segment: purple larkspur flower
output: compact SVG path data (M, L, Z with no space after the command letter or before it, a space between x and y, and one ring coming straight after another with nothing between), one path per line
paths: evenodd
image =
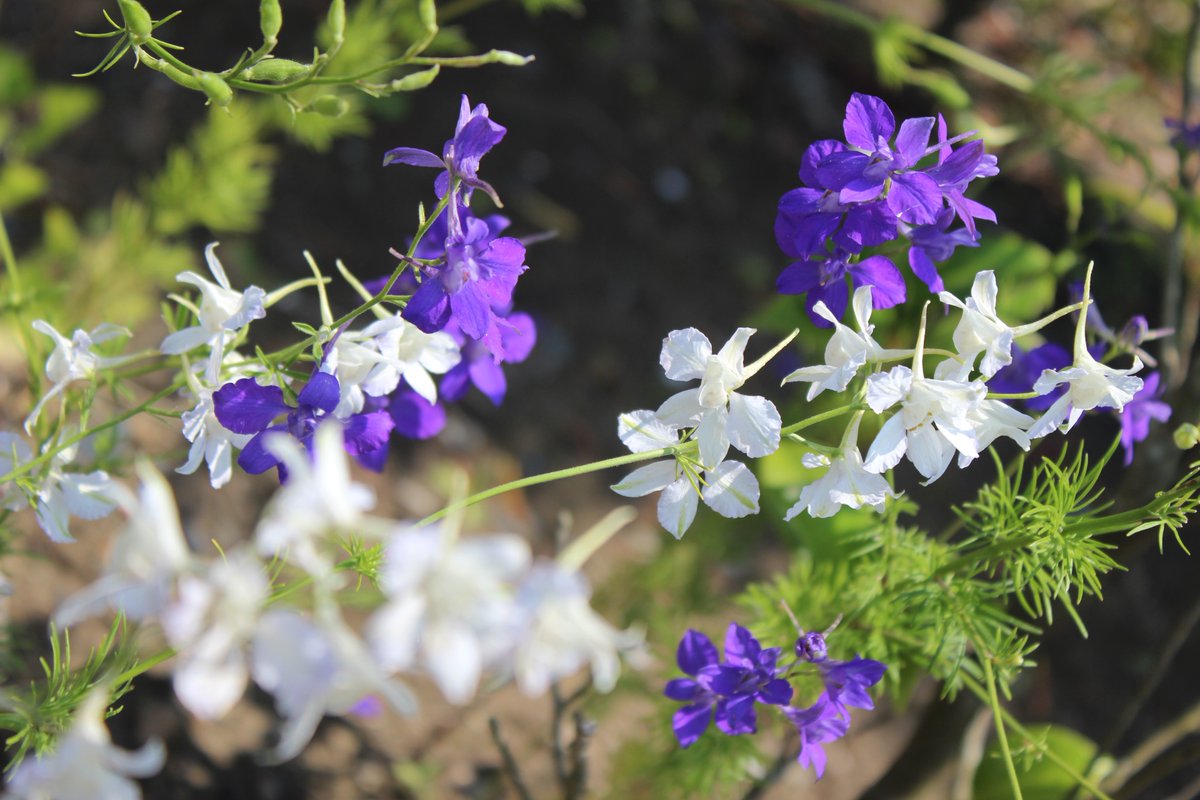
M1027 351L1014 344L1011 351L1012 361L994 374L987 384L990 392L1002 394L1020 394L1032 391L1034 384L1044 371L1063 369L1071 365L1073 358L1070 352L1056 343L1048 342ZM1027 409L1038 411L1048 409L1066 389L1060 386L1046 394L1024 400Z
M880 681L887 668L883 663L856 655L854 659L847 661L828 659L817 662L831 703L843 708L848 706L865 709L874 709L874 704L867 689Z
M495 357L502 355L501 327L495 309L509 307L517 279L525 269L525 248L517 239L509 237L494 238L488 224L478 218L463 219L463 230L458 234L453 233L455 226L450 222L451 236L446 240L444 264L431 267L403 310L401 315L424 332L431 333L444 329L453 315L458 328L470 339L481 341Z
M1123 464L1127 466L1131 465L1133 458L1134 444L1147 439L1152 419L1165 423L1171 416L1172 410L1170 406L1159 399L1163 393L1158 372L1152 372L1145 376L1143 386L1124 407L1120 414L1120 441L1124 451Z
M981 219L995 223L996 217L994 211L983 204L965 197L964 192L970 182L977 178L995 176L999 172L996 156L985 153L983 141L977 140L969 142L955 151L950 146L954 140L947 139L947 128L944 118L938 114L938 164L927 170L926 174L935 181L945 201L962 220L967 230L973 237L976 233L975 219Z
M506 377L501 367L501 363L519 363L527 358L536 342L536 326L532 318L524 312L515 312L498 319L501 344L499 359L481 343L469 340L452 324L447 329L461 345L462 360L446 373L440 385L440 396L448 402L453 402L462 398L473 384L496 406L502 402L507 390Z
M340 385L333 375L317 371L296 396L297 406L286 404L281 387L260 385L254 378L244 378L224 385L213 394L215 414L222 425L233 433L254 434L239 454L238 463L246 473L258 474L274 467L279 468L281 482L286 481L286 472L280 459L265 446L266 435L285 432L300 441L311 454L314 433L322 420L331 416L340 399ZM342 421L345 451L369 468L380 469L394 423L386 412L376 411L354 415ZM272 424L275 419L286 414L285 423Z
M681 671L692 677L673 679L666 684L664 695L668 698L689 704L675 711L672 722L674 733L682 748L688 748L708 729L716 696L706 684L719 665L719 658L715 645L703 634L690 628L682 637L677 649L676 660Z
M435 180L435 190L440 198L448 191L451 176L456 178L468 189L481 189L500 205L496 191L488 184L477 177L480 159L505 136L506 129L490 119L487 106L482 103L472 108L465 93L461 99L460 112L454 136L445 142L441 158L429 151L416 148L400 147L388 151L384 157L384 166L397 163L420 167L436 168L444 170Z
M936 222L930 225L910 226L906 232L911 244L908 255L909 265L914 275L927 285L931 292L936 293L944 291L944 284L937 270L936 264L948 260L958 246L979 247L978 235L965 228L947 230L955 218L955 211L947 208L940 213Z
M817 314L813 309L818 301L823 301L836 319L842 316L848 303L849 295L845 279L848 274L854 287L872 286L872 306L877 309L889 308L903 302L906 296L906 289L903 277L890 259L881 255L873 255L859 261L852 261L853 254L840 248L824 259L804 259L790 264L779 276L776 283L777 290L783 294L807 294L806 305L812 322L821 327L832 327L833 323Z
M1200 124L1188 125L1179 119L1165 118L1163 123L1167 129L1174 132L1169 141L1173 146L1191 150L1200 149Z
M827 694L822 693L815 704L805 709L785 708L783 712L796 728L800 738L800 750L797 760L802 768L812 768L818 780L824 775L827 759L823 745L839 739L846 734L849 726L849 720L837 705L830 700Z
M927 117L905 120L897 131L894 115L886 103L877 97L855 92L847 105L843 128L849 148L830 153L817 164L816 174L822 185L837 192L842 202L869 201L879 197L887 187L887 204L897 218L911 224L932 224L943 204L942 192L934 178L914 168L929 153L929 142L936 118Z

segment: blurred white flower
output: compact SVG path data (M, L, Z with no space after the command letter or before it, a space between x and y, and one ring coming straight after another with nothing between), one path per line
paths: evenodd
M56 345L47 360L45 368L46 375L53 383L52 387L40 398L24 423L25 431L31 431L46 403L59 394L71 383L77 380L90 380L99 369L115 366L127 361L127 357L103 357L92 351L94 346L119 336L130 336L130 332L122 327L106 323L88 332L76 328L71 339L67 339L48 323L43 320L36 320L31 324L34 329L52 338Z
M53 750L42 756L26 758L9 776L6 798L18 800L136 800L142 796L139 786L131 777L149 777L161 769L165 760L165 750L160 740L151 740L137 751L128 751L113 745L104 721L108 702L108 688L96 687L73 714L73 725L58 741Z

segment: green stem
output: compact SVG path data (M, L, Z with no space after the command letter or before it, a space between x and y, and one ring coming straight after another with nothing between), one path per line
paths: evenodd
M672 457L678 454L683 444L665 447L657 450L631 454L531 476L508 482L472 495L449 505L419 521L416 526L423 526L437 521L452 513L466 508L484 500L515 490L612 468L665 457Z
M851 404L818 414L801 421L782 428L780 437L785 437L819 423L868 407L861 403L851 403Z
M156 393L139 405L119 415L60 442L53 448L24 463L17 465L7 474L0 477L0 484L5 484L47 462L60 452L94 435L126 421L182 388L184 381L180 379Z
M992 709L994 721L1003 759L1015 800L1022 800L1022 793L1019 780L1009 745L1004 723L1003 711L996 688L996 682L990 655L982 654L981 660L985 675L987 686L987 700Z

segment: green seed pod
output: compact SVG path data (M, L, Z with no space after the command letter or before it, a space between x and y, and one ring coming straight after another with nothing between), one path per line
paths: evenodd
M335 95L325 95L319 97L309 104L308 109L324 116L331 117L338 117L345 113L348 109L348 104L346 100Z
M343 41L346 19L344 0L332 0L327 17L327 26L330 39L334 47L340 46Z
M233 98L233 92L230 86L218 75L208 72L198 72L195 77L200 88L208 97L211 102L220 107L227 107Z
M264 42L273 46L277 41L277 37L281 29L282 23L282 14L279 0L260 0L260 27Z
M263 81L275 83L285 83L296 79L308 73L311 66L288 59L269 58L252 65L242 72L242 76L248 80Z
M525 56L510 51L500 50L491 50L487 55L497 63L510 66L524 66L534 59L530 56Z
M144 44L152 38L153 23L149 12L136 0L118 0L118 5L123 16L125 24L125 28L134 44L139 45Z
M431 84L440 72L440 65L435 65L427 69L415 72L390 82L390 89L395 92L412 91L425 88Z
M1173 435L1176 446L1184 450L1190 449L1200 444L1200 429L1195 424L1189 423L1184 423L1175 430Z

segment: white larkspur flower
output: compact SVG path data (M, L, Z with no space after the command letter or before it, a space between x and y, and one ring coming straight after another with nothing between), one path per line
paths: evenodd
M232 450L243 448L254 435L233 433L223 426L216 417L213 397L214 387L201 387L196 390L197 405L182 414L182 433L191 445L186 463L175 470L181 474L193 474L202 462L208 465L211 486L218 490L232 478Z
M925 327L924 309L912 369L899 365L886 373L877 373L867 378L866 401L873 411L879 413L899 403L902 408L886 421L868 450L864 465L871 472L881 473L893 467L906 455L929 484L940 477L948 466L956 450L969 461L979 456L974 426L968 414L986 397L986 387L981 381L965 382L924 378L922 365Z
M93 346L123 335L128 337L131 333L123 327L105 323L89 332L77 328L69 340L44 320L36 320L31 324L34 329L52 338L56 345L47 360L45 368L46 375L53 383L52 387L41 397L24 423L25 431L31 431L46 403L59 394L71 383L77 380L90 380L99 369L118 365L126 361L126 357L106 357L95 354Z
M324 714L343 715L351 710L368 695L379 695L402 714L414 714L417 702L405 686L388 678L377 665L365 645L340 617L331 601L318 602L315 619L287 609L274 609L263 615L252 644L251 670L255 683L274 696L276 708L284 719L280 742L273 756L281 762L297 755L309 741Z
M115 541L104 576L65 600L55 614L56 623L64 627L108 609L119 611L131 619L140 620L158 615L168 602L174 581L187 567L189 554L171 489L163 477L149 464L141 463L137 466L142 489L136 499L125 490L119 494L121 504L129 515L128 524Z
M999 318L996 311L997 285L994 274L990 269L976 273L970 296L964 303L948 291L939 292L939 298L944 303L962 310L962 317L953 334L953 341L967 369L971 367L979 354L984 353L979 365L979 371L984 378L989 378L1012 361L1011 350L1016 332Z
M552 682L569 676L586 664L590 666L593 684L598 691L607 692L614 688L620 672L620 653L636 649L643 641L640 632L616 629L593 610L589 602L591 591L586 578L580 573L553 562L541 562L530 570L518 593L518 603L526 620L513 656L512 669L519 687L526 695L537 696L544 694Z
M661 490L657 511L660 524L676 538L681 538L694 520L699 499L726 518L738 518L759 512L759 486L754 474L743 464L732 460L720 462L715 468L705 470L699 465L681 457L652 463L635 470L610 488L622 496L638 498ZM638 410L619 416L618 435L633 453L647 452L679 444L679 432L663 423L652 410Z
M1143 380L1133 375L1142 369L1142 360L1135 355L1132 367L1122 370L1109 367L1096 361L1087 350L1085 334L1087 307L1090 302L1090 285L1092 268L1090 264L1084 282L1083 297L1084 308L1080 312L1074 339L1074 364L1063 370L1045 370L1032 387L1036 393L1045 394L1061 384L1066 384L1066 391L1029 430L1030 438L1039 438L1060 427L1063 432L1069 431L1084 412L1097 408L1112 408L1119 412L1143 387Z
M883 476L866 470L857 445L859 427L863 413L859 412L854 417L843 437L839 456L831 462L824 458L830 469L823 475L803 488L798 500L785 515L785 520L790 520L805 510L814 518L832 517L844 506L857 509L865 505L882 512L887 498L895 496L890 484Z
M234 551L226 558L209 564L205 576L185 575L179 580L178 595L162 612L162 626L168 642L178 652L178 663L174 670L173 685L180 702L199 718L219 719L243 696L249 677L248 646L257 628L260 615L269 595L270 587L262 565L245 551Z
M129 778L150 776L162 769L166 753L161 741L153 738L137 751L130 751L114 746L104 721L108 702L108 688L103 686L94 688L74 714L72 727L59 739L53 750L46 754L27 758L9 776L6 797L12 800L93 800L98 797L107 800L136 800L142 797L138 784Z
M242 292L234 290L215 252L218 242L212 242L205 248L205 258L216 283L190 271L181 272L175 277L178 281L195 286L201 292L201 301L198 311L198 324L169 334L159 346L163 353L175 355L185 353L206 344L215 352L221 352L226 332L234 332L265 316L266 293L260 288L252 285Z
M699 447L700 462L707 468L715 468L723 462L730 444L751 458L766 456L778 448L780 440L781 418L774 404L762 397L742 395L736 391L790 340L794 334L750 366L744 365L744 348L755 329L742 327L738 329L718 353L714 354L709 340L695 328L673 331L664 340L660 361L668 378L683 381L700 379L700 387L678 393L664 402L657 411L658 418L671 428L694 427Z
M885 350L872 337L874 326L869 322L872 311L871 286L862 286L855 290L852 303L854 315L859 329L856 333L834 316L822 300L814 305L814 312L832 323L835 329L825 349L825 364L800 368L784 378L783 383L796 382L811 382L806 398L811 401L825 390L840 392L846 388L862 366L866 364L911 355L910 351Z
M442 525L398 531L389 539L379 583L389 600L368 623L367 639L382 668L398 671L421 667L431 674L447 701L462 705L474 697L482 671L512 646L514 611L513 587L531 562L528 542L512 534L500 534L459 539L455 530Z
M36 517L39 524L53 542L63 543L75 541L69 530L69 520L72 515L89 520L99 519L111 513L116 507L120 489L104 471L70 472L64 469L75 457L77 446L71 446L53 455L47 470L38 479L34 492ZM0 474L6 474L33 459L31 449L20 437L9 433L0 433ZM15 483L10 492L8 486L0 494L3 506L10 510L19 510L27 504L27 497L15 489Z
M282 555L314 575L328 575L333 569L319 548L334 531L354 531L362 526L363 512L373 507L375 499L372 490L351 480L341 425L334 419L322 423L313 435L313 449L311 461L301 444L284 433L269 434L265 446L280 459L287 470L288 480L272 499L257 529L255 537L259 553L267 558Z

